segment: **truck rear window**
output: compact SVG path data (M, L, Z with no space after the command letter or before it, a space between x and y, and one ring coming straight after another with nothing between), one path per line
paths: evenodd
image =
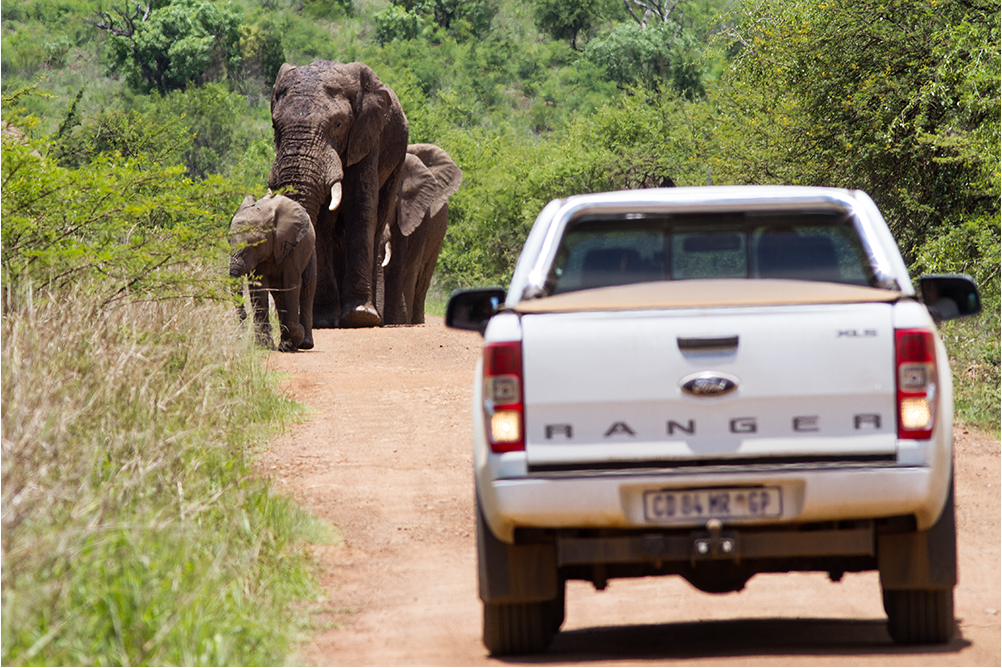
M851 220L846 214L835 212L757 212L745 214L630 215L614 217L583 217L569 224L562 239L548 280L547 293L556 294L586 289L652 281L723 278L774 278L842 283L865 286L873 285L873 273Z

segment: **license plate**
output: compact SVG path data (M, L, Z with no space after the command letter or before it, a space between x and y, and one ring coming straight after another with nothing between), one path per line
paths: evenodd
M759 488L716 489L696 490L662 490L645 492L643 496L645 520L649 522L665 522L706 519L751 518L779 517L782 513L782 497L780 488L775 487Z

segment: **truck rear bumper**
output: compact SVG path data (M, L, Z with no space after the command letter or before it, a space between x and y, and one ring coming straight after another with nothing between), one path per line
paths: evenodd
M926 529L936 522L947 494L949 470L938 476L928 467L879 466L867 467L801 469L786 471L744 469L734 472L599 474L536 476L515 479L479 480L478 487L485 517L494 534L504 541L512 541L515 527L549 528L609 528L626 529L703 527L707 521L706 516L669 522L650 521L645 515L644 494L660 491L683 493L690 490L779 488L782 498L782 511L778 516L734 518L719 517L725 526L766 526L910 516L916 518L916 529Z

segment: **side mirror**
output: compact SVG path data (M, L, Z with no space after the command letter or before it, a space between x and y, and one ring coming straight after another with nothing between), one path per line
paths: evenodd
M446 309L445 323L447 327L463 330L476 331L483 334L490 319L498 310L504 302L506 293L504 289L498 288L481 288L468 290L457 290L451 296Z
M978 314L981 310L980 299L976 285L970 276L958 274L950 275L932 275L922 276L919 280L920 289L922 300L935 320L942 321Z

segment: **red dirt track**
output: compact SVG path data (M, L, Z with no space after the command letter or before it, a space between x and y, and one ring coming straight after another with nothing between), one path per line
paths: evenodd
M296 354L271 353L269 367L288 374L284 389L293 399L312 407L307 419L273 442L260 461L261 471L275 480L275 487L342 531L344 544L315 547L328 599L316 607L314 633L294 660L316 665L425 666L518 664L733 665L1000 665L1000 443L991 437L957 428L955 451L961 581L956 591L957 638L942 647L899 648L887 636L877 574L848 574L837 584L822 574L758 575L739 594L705 595L678 577L611 581L604 593L581 581L568 583L566 623L546 654L502 660L488 656L480 640L481 610L477 594L472 475L470 394L481 341L478 335L446 329L438 317L425 326L315 331L316 349Z

